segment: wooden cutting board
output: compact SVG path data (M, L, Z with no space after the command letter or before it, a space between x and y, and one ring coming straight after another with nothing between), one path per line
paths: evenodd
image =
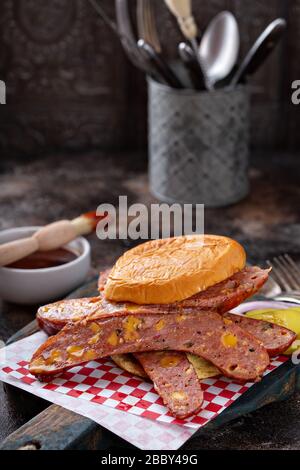
M130 444L122 440L93 421L56 405L51 405L16 431L6 438L0 447L0 450L30 449L35 450L99 449L109 449L113 447L132 448ZM199 436L204 434L246 414L260 408L269 403L288 399L296 390L300 390L300 365L295 365L288 361L264 378L262 382L255 384L234 403L206 426L200 429L191 439L195 440ZM72 293L68 298L91 297L97 295L97 278ZM10 344L30 335L38 330L37 323L33 321L14 335L7 343ZM18 394L27 392L18 389ZM5 386L12 387L10 384Z

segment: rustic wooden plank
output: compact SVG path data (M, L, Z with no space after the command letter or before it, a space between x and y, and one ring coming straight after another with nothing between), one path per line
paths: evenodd
M15 342L25 338L39 331L39 328L36 320L33 320L33 321L20 330L16 333L7 341L6 345L9 345Z
M108 444L103 435L102 428L94 422L77 414L56 405L52 405L38 415L8 437L0 446L0 450L48 450L85 449L104 449Z

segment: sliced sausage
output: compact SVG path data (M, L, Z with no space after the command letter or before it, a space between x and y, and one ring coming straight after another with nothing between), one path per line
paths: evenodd
M81 320L89 315L99 311L99 307L102 307L102 299L98 297L96 298L70 299L58 302L42 307L38 310L37 317L40 328L47 332L50 335L55 334L63 328L67 323ZM296 338L296 333L283 327L269 322L246 317L241 315L227 313L223 316L229 320L233 321L245 330L261 341L263 345L266 349L270 356L275 356L286 351Z
M202 310L212 310L220 313L224 313L239 305L243 301L255 293L267 280L269 271L255 268L246 268L225 281L214 286L188 299L177 303L165 305L140 305L129 303L116 303L108 301L103 298L97 297L90 299L70 300L66 300L42 307L38 310L37 317L40 327L50 334L55 333L70 321L76 321L82 319L96 311L104 317L121 316L127 316L129 313L134 314L154 314L177 313L187 313Z
M189 308L197 308L203 310L210 310L217 311L220 313L228 312L259 291L264 284L268 280L270 269L262 269L258 267L247 267L235 274L226 280L211 287L202 292L191 297L181 302L181 307L186 309Z
M102 302L101 297L94 297L92 298L69 299L56 302L39 308L37 314L37 321L40 328L50 335L56 334L59 331L69 322L75 322L83 319L96 310L101 306Z
M230 323L214 312L208 312L196 313L187 314L157 314L131 315L107 318L94 314L82 321L67 325L62 331L55 336L48 339L37 351L33 356L30 366L30 371L35 375L41 377L50 377L71 367L92 360L115 354L132 353L152 351L174 350L192 353L212 362L224 375L242 381L258 381L269 363L269 357L265 349L258 340L234 323Z
M275 356L286 351L296 338L297 334L290 330L278 325L269 322L229 313L227 313L223 316L230 321L238 325L261 341L268 352L270 356Z
M186 418L198 412L203 402L203 393L201 389L201 385L194 368L188 360L185 354L174 351L168 352L157 352L139 353L135 355L152 381L155 388L165 404L169 409L172 415L180 419Z

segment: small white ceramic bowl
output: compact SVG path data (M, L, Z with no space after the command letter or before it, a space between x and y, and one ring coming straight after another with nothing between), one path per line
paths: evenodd
M66 264L50 268L36 269L20 269L0 267L0 298L6 301L21 304L44 304L63 297L84 282L90 269L91 265L90 245L86 239L82 237L78 238L64 246L78 255L76 259ZM0 244L30 236L41 227L21 227L0 231Z

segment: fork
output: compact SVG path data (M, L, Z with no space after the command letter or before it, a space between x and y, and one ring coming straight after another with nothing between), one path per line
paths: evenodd
M284 254L274 258L272 261L268 260L267 263L272 269L272 275L274 279L277 283L281 289L282 293L278 296L275 297L275 300L288 301L292 301L300 304L300 269L292 258L288 254Z

